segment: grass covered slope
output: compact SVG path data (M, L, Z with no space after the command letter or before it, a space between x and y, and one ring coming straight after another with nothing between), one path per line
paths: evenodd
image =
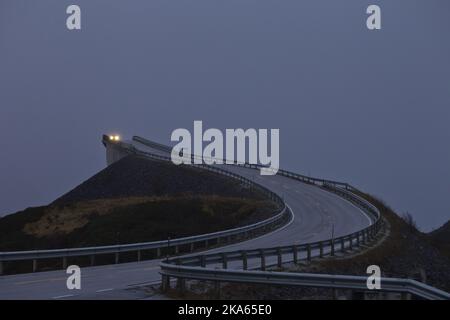
M27 209L0 219L0 251L65 248L117 244L161 240L218 231L248 224L267 218L276 210L275 204L265 199L262 194L246 189L236 181L219 175L190 167L174 165L170 163L149 160L131 155L112 165L94 176L48 206Z

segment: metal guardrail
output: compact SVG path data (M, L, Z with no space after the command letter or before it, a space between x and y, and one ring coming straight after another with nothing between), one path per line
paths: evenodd
M192 266L201 261L203 266L208 263L218 263L222 262L225 267L228 261L232 261L257 257L261 259L261 269L265 270L264 256L278 256L278 266L281 266L283 254L292 254L295 264L299 259L299 253L305 253L305 260L311 260L314 252L320 257L327 255L333 256L338 252L344 252L348 249L352 249L365 244L374 239L383 226L380 214L377 208L372 205L365 200L345 190L333 187L329 185L325 187L330 191L346 198L371 216L374 222L368 227L358 231L339 237L326 240L309 243L249 250L242 251L242 250L224 253L217 253L202 255L173 258L162 264L162 267L168 264L185 265ZM245 269L246 263L243 263Z
M216 253L173 258L160 263L162 279L162 288L164 292L170 286L170 277L179 279L180 289L184 289L186 279L215 281L215 289L220 290L220 282L232 282L300 286L320 287L370 291L367 287L367 277L357 276L276 272L266 271L268 258L275 257L277 267L282 267L286 254L290 262L297 263L301 260L311 261L314 256L322 258L327 255L334 256L339 252L343 253L366 244L374 240L382 226L382 222L379 211L372 204L344 189L339 189L329 185L324 186L331 191L347 199L371 215L375 222L367 228L338 238L310 243L277 247ZM442 300L450 300L450 295L446 292L411 279L387 278L381 278L381 289L375 291L408 293L425 299ZM238 261L243 270L228 270L228 264ZM258 271L249 271L249 265L256 262ZM206 267L211 264L214 267ZM219 291L215 294L219 296Z
M411 279L387 278L380 278L381 289L368 290L367 285L367 277L361 276L296 273L261 271L245 271L221 269L216 269L180 266L168 264L161 264L161 273L163 276L163 288L165 291L170 284L169 276L184 280L189 279L212 281L216 282L216 297L220 297L220 282L233 282L259 284L280 285L341 289L376 292L389 292L408 293L424 299L435 300L450 300L450 295L446 292Z
M341 182L333 180L322 179L299 174L290 171L279 169L276 174L287 177L307 183L321 186L326 184L331 185L337 187L341 187L347 190L354 191L359 191L358 189L345 182ZM144 138L137 136L133 136L131 140L138 142L142 144L159 150L171 154L172 149L167 146ZM234 160L233 164L238 166L242 166L248 168L255 169L268 168L258 164L251 164L247 162L239 162ZM195 158L201 159L205 158L191 154L192 163ZM224 159L220 159L225 163L228 160Z
M67 265L67 257L91 256L91 264L94 264L94 255L107 254L115 254L115 262L118 263L120 253L137 251L138 261L141 257L141 251L146 250L157 250L156 256L159 257L162 248L173 248L177 255L180 246L185 245L190 245L190 250L194 251L194 244L201 242L205 242L205 247L208 247L208 241L214 240L218 243L223 239L231 240L229 238L242 236L244 238L260 231L266 231L288 219L292 214L283 201L278 195L261 185L241 176L216 167L201 165L194 165L196 167L223 175L237 180L247 187L256 189L260 191L273 201L280 205L281 209L273 216L265 220L245 226L201 235L172 239L169 241L165 240L141 243L78 248L64 249L42 250L7 252L0 252L0 276L3 272L3 262L14 261L33 260L33 272L37 271L37 260L56 258L63 258L62 265L64 269ZM130 144L119 142L115 142L116 145L120 145L126 152L148 157L159 160L170 161L170 158L138 150ZM104 136L105 142L109 141Z

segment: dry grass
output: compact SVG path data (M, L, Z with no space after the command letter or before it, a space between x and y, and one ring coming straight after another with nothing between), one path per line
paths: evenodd
M168 197L129 197L131 198L111 199L101 199L75 203L67 206L49 207L41 218L37 221L25 224L23 230L26 234L38 237L43 237L58 234L68 234L79 228L81 228L87 224L92 215L104 215L110 213L112 209L116 208L125 207L131 205L157 201L168 200Z

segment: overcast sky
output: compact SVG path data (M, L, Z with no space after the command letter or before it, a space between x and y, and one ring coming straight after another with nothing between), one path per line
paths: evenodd
M29 206L46 204L105 167L105 153L100 141L102 133L119 132L125 137L135 134L168 143L172 131L179 127L191 128L193 120L203 120L204 127L231 128L280 128L280 159L282 168L316 176L347 181L383 199L399 212L411 211L423 230L430 231L450 218L450 2L445 0L368 1L364 0L126 0L0 0L0 214L7 214ZM66 7L73 3L81 5L83 30L74 32L65 29ZM369 4L380 4L382 11L382 31L368 31L365 24L365 10Z

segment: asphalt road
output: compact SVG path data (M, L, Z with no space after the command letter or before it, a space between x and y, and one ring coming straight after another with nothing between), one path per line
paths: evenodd
M371 223L370 218L361 210L349 202L333 194L314 186L281 176L261 176L258 170L232 166L224 166L225 169L239 174L261 184L282 196L293 212L293 219L284 227L257 238L223 247L210 250L208 252L228 251L244 249L251 249L283 245L307 243L331 238L333 225L335 238L364 228ZM160 278L158 265L160 260L146 261L104 266L82 268L82 290L67 290L66 285L67 276L64 270L7 276L0 276L0 299L136 299L143 298L147 296L143 291L134 289L140 285L159 282ZM148 147L136 142L132 143L141 150L166 155L168 154ZM164 298L157 295L153 298Z

